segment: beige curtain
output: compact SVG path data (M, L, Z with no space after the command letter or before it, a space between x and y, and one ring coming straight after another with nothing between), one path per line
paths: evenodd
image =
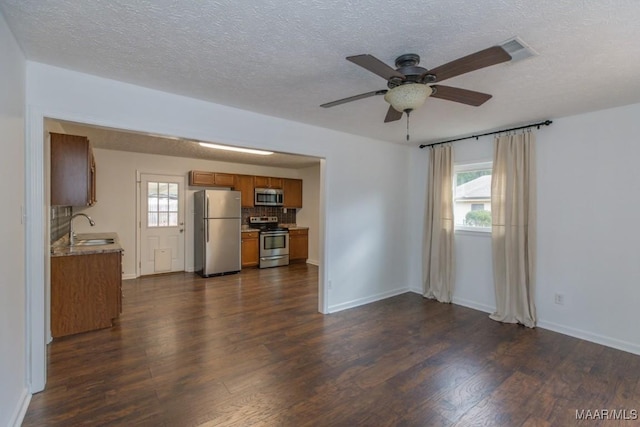
M436 145L429 148L430 157L425 219L425 231L423 245L424 252L423 275L423 296L447 303L451 302L454 274L453 231L454 233L452 184L453 164L452 148L450 144Z
M529 131L515 135L497 136L494 141L494 156L491 194L492 222L492 240L495 294L497 310L490 317L495 320L508 323L520 323L528 327L535 327L536 317L534 301L535 267L536 206L535 177L535 135Z

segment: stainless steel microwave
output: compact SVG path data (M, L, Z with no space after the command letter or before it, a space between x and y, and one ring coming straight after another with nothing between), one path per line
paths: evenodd
M255 188L255 193L254 206L283 206L283 190L279 189L261 188Z

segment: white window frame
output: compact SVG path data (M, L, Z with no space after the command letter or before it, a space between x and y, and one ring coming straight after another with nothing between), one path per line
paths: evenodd
M452 176L453 185L452 191L453 197L453 202L455 205L456 176L458 173L479 170L493 169L493 164L492 160L487 162L464 163L454 164L453 177ZM482 235L487 235L491 233L493 227L473 227L455 224L455 217L454 219L454 232L461 232L465 234L469 233L470 234L478 233Z

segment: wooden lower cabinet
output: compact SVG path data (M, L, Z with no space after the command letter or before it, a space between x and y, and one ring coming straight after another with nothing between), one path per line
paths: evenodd
M113 326L113 320L121 314L122 300L121 288L122 282L121 251L80 255L59 256L51 258L51 333L54 338Z
M253 267L258 266L259 262L259 232L242 232L241 243L241 267Z
M306 262L308 255L308 229L295 229L293 230L289 230L289 244L290 242L289 254L290 262Z

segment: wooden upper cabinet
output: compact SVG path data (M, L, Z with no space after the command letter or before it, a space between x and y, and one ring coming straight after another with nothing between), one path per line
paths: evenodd
M189 185L194 186L211 186L234 187L235 183L235 175L233 174L199 171L191 170L189 176Z
M283 208L302 208L302 180L298 179L292 179L284 178L283 181L283 187L284 199Z
M283 189L283 178L272 177L258 176L254 176L254 188L266 188Z
M236 175L234 189L241 192L241 206L244 208L254 208L254 177L250 175Z
M244 208L254 208L255 188L265 188L282 189L284 194L284 208L302 208L302 199L303 181L299 179L246 175L241 175L193 170L189 172L189 185L194 186L217 187L228 187L241 192L241 206Z
M235 184L235 175L233 174L221 173L215 173L214 176L214 181L216 186L233 187Z
M50 181L51 199L51 206L90 206L96 203L96 168L94 155L88 138L81 136L51 133L50 143L51 175Z

